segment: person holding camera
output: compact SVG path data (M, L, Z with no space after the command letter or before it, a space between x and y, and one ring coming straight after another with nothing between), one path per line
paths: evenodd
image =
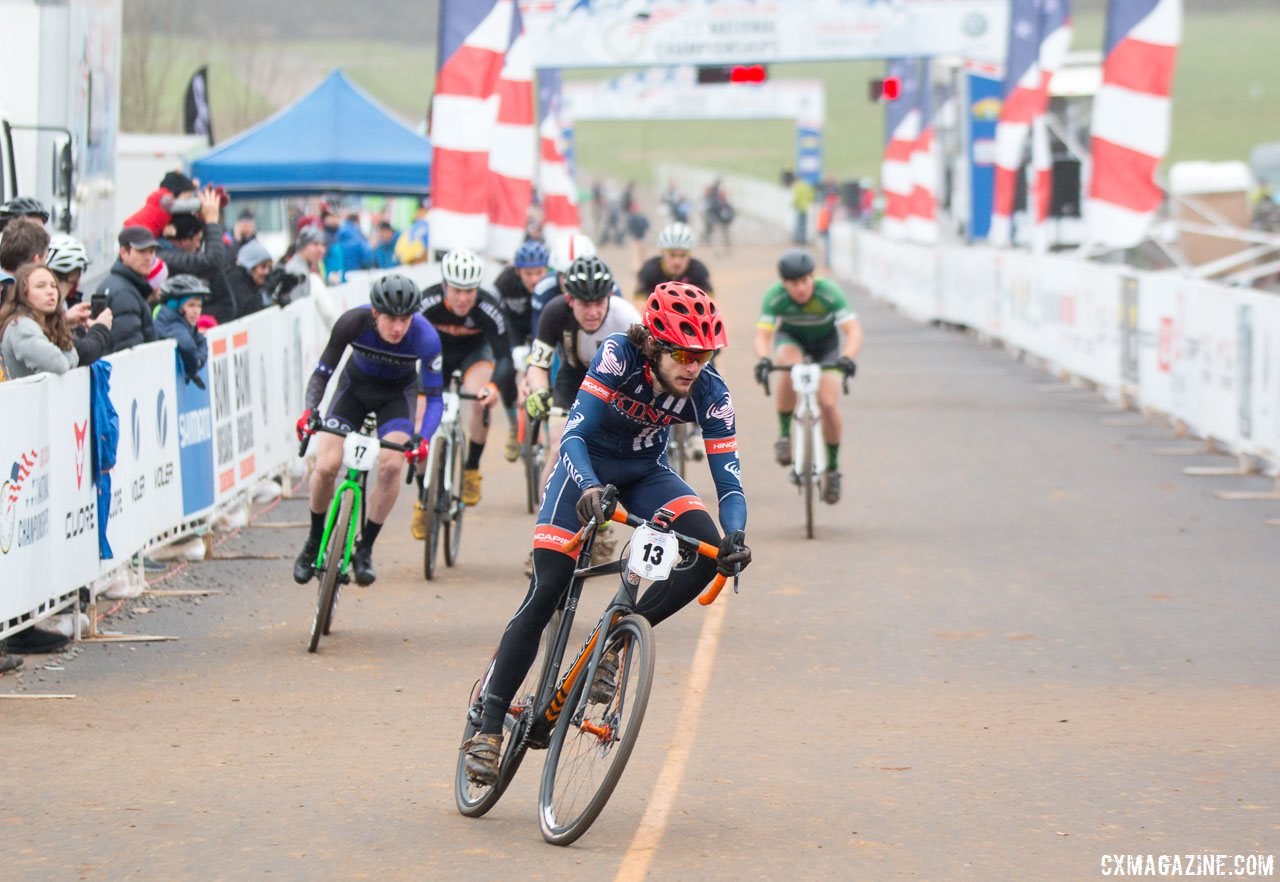
M155 314L155 324L158 337L175 340L187 382L192 383L202 389L206 387L199 375L208 358L207 340L198 328L204 300L210 293L210 286L202 279L194 275L181 274L168 277L160 290L162 301Z
M227 273L227 279L236 307L236 318L243 317L263 309L269 302L266 287L268 275L272 270L273 260L266 247L257 238L243 244L236 256L235 263Z

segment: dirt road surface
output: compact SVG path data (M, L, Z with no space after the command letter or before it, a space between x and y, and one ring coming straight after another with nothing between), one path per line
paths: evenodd
M567 850L542 843L535 815L540 753L532 756L499 806L478 822L456 814L450 789L467 694L526 587L520 571L531 533L517 468L488 450L483 502L468 514L460 565L424 583L403 497L377 548L378 583L345 591L334 632L313 656L304 651L316 591L293 584L288 571L304 532L264 526L305 521L305 501L286 500L219 545L215 561L190 565L161 587L222 591L201 600L142 596L106 621L123 632L176 635L178 642L85 646L65 656L29 657L22 673L0 678L0 693L70 693L75 699L0 701L0 836L4 878L16 880L478 879L1099 879L1105 854L1280 853L1277 765L1280 550L1280 503L1227 503L1212 496L1228 480L1185 477L1180 468L1202 460L1152 455L1174 441L1167 429L1117 418L1103 401L959 333L912 323L855 294L868 337L845 413L845 499L820 509L816 540L803 539L800 500L770 456L776 429L771 403L750 380L752 321L781 243L767 241L706 257L732 325L723 369L735 393L754 560L740 591L707 610L695 605L658 629L658 676L643 734L620 786L591 832ZM584 618L608 599L608 585L587 590ZM695 463L695 486L709 495L710 477Z

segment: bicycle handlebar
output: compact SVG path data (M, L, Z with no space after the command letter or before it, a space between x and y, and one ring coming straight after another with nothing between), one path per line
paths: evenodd
M319 433L331 434L340 437L344 437L354 430L335 429L317 424L311 433L304 437L299 446L298 458L305 456L312 436ZM378 438L378 443L382 448L404 453L408 452L411 448L407 445ZM417 472L417 464L411 461L406 477L406 484L412 484Z
M769 373L782 372L789 372L794 365L771 365L769 369ZM849 390L848 383L851 375L842 372L842 382L843 394L848 394ZM762 383L766 396L771 394L767 375ZM830 367L834 369L834 365L824 364L822 366L824 370Z
M629 513L618 507L616 499L617 489L612 485L606 485L601 504L606 510L610 509L608 516L609 520L635 528L650 522ZM670 530L665 530L668 534L674 536L683 547L691 548L701 555L713 559L719 557L719 548L707 542ZM711 584L698 598L700 604L706 606L714 602L728 579L723 573L717 573ZM593 516L566 544L564 549L565 553L573 553L580 547L588 533L596 528L596 520Z

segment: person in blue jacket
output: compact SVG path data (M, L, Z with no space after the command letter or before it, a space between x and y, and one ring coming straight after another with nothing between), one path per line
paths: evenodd
M203 389L204 384L199 375L208 358L207 340L197 327L202 311L204 298L210 294L210 286L202 279L194 275L181 274L167 278L160 290L162 302L155 312L154 323L158 337L176 340L178 356L187 380Z

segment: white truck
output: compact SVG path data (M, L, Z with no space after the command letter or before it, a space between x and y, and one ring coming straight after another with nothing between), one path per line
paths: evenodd
M5 72L0 79L0 203L20 195L37 198L50 212L50 232L69 232L84 242L91 261L87 275L91 280L104 275L116 258L117 219L114 204L117 134L119 129L120 61L122 26L122 0L0 0Z

